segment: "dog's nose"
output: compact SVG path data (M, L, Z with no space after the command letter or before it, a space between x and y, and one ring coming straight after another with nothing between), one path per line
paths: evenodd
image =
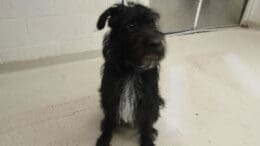
M155 39L151 39L149 43L150 46L152 47L156 47L161 45L161 38L153 38Z

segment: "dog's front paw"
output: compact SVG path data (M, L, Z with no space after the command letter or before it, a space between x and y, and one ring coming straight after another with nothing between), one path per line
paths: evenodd
M142 143L141 146L155 146L155 144L151 142L147 142L149 143Z
M155 144L151 141L143 141L141 144L141 146L155 146Z
M109 141L101 137L97 140L96 146L110 146Z

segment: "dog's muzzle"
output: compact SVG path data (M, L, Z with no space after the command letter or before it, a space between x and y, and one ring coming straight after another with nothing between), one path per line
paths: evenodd
M145 70L150 69L156 67L159 63L159 56L154 54L149 54L151 55L145 55L143 58L142 64L142 68Z
M161 45L163 44L159 45L153 48L151 52L152 53L145 54L142 58L142 63L141 67L144 71L145 70L151 69L159 65L159 62L163 59L164 55L164 46Z

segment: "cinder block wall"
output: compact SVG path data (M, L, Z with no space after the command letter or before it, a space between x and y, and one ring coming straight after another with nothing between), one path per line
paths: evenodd
M77 53L87 51L96 50L101 48L101 42L104 31L98 32L95 27L95 24L100 13L109 6L121 0L0 0L0 63L4 63L16 61L32 60L52 56L59 56L64 54ZM149 4L149 0L134 0L145 4Z

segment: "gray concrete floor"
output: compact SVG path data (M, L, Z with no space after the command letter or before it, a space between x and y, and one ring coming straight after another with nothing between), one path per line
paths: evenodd
M167 58L162 62L161 79L160 85L162 94L166 101L166 107L161 111L162 116L156 125L160 133L156 142L158 146L260 146L260 140L260 60L260 32L249 30L232 29L221 31L181 36L167 36L168 47ZM99 105L98 89L100 82L100 67L102 63L102 58L92 58L92 59L69 62L19 70L1 71L0 76L0 146L94 146L96 139L100 133L99 126L102 115ZM114 136L112 146L137 146L137 136L134 132L121 131Z

